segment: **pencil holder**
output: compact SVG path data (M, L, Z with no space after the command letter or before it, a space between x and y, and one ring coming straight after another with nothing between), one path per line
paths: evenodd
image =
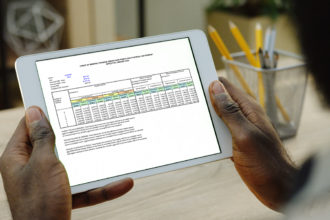
M282 139L296 135L300 120L305 93L308 75L306 65L302 57L282 50L275 50L279 54L279 58L277 68L267 69L262 69L251 66L245 56L245 52L231 53L233 60L229 60L222 56L222 58L225 65L228 79L238 87L256 99L263 107L274 126Z

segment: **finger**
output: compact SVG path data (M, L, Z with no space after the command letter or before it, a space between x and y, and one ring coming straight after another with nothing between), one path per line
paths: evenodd
M55 141L55 136L48 120L41 109L39 107L33 106L26 110L26 122L30 139L31 143L33 147L32 155L35 153L39 152L44 153L54 153Z
M4 172L5 170L12 169L20 169L27 163L29 158L31 154L32 149L28 133L26 126L25 117L23 117L20 121L12 137L8 143L4 152L1 157L0 165L1 171Z
M252 97L237 87L227 79L223 77L218 77L219 81L223 84L226 89L227 92L229 93L233 100L238 101L236 102L241 102L248 99L250 101L255 100ZM242 103L237 103L240 104Z
M228 127L233 137L243 133L247 130L250 125L250 123L245 116L241 111L239 105L231 98L223 84L219 81L213 81L209 87L209 91L211 102L215 111L222 119Z
M231 98L239 105L241 110L244 115L248 116L252 112L258 112L258 114L265 114L261 106L256 100L246 93L244 92L233 84L227 79L223 77L219 77L219 81L223 84L226 90L230 95Z
M219 79L232 99L233 101L237 103L241 111L248 120L254 125L265 133L274 135L275 130L264 110L258 102L250 96L238 88L234 85L228 80L226 78L220 77Z
M126 178L109 184L101 188L99 188L89 191L73 195L72 198L72 207L73 209L91 206L111 200L115 199L125 194L132 189L134 185L134 181L130 178Z

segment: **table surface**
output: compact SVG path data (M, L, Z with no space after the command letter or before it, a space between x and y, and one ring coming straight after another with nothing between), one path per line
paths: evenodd
M248 189L239 176L235 169L233 163L228 159L223 160L175 171L135 180L135 185L131 192L121 198L98 205L73 211L73 219L167 219L236 219L251 219L255 220L262 219L281 219L282 215L269 209L260 203ZM330 111L323 109L317 96L312 80L309 79L298 136L284 141L285 146L296 163L300 164L314 152L330 143L330 119ZM24 108L16 108L0 112L0 155L24 113ZM0 219L12 219L1 179L0 184Z

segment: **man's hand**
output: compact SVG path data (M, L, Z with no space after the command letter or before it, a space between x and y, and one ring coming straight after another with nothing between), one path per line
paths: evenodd
M41 109L37 107L31 107L26 111L26 115L20 122L0 160L0 169L4 184L5 189L12 214L14 219L71 219L71 209L84 207L93 205L117 198L128 192L133 186L133 180L128 178L115 182L103 187L79 194L71 195L71 191L67 174L63 165L57 158L54 151L55 141L55 137L52 129L47 119Z
M232 159L239 174L247 186L256 197L265 205L274 210L278 210L286 202L288 194L291 190L295 178L298 170L290 159L270 121L260 105L251 97L240 90L224 78L218 78L221 82L215 81L209 86L209 91L213 107L217 113L227 125L232 135L233 147L233 157Z

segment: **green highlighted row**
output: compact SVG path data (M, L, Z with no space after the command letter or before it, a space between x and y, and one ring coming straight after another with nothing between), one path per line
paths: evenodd
M83 100L85 101L75 100L71 101L72 107L78 107L93 104L99 103L116 100L124 98L129 98L134 96L138 96L148 94L165 91L169 90L182 88L195 85L192 83L194 82L189 82L185 83L181 83L173 85L155 88L144 90L136 92L133 92L121 94L116 93L116 95L114 95L108 96L110 95L105 96L102 98L98 98Z

